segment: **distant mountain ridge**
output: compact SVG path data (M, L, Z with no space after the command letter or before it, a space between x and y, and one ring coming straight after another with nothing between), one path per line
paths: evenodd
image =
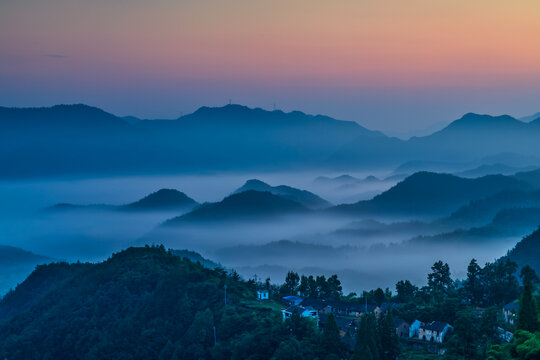
M269 192L265 192L249 190L231 195L225 198L220 202L204 204L192 211L186 214L166 221L163 226L174 226L196 222L232 221L253 220L266 220L288 215L295 215L310 212L307 208L297 202L280 197Z
M33 270L36 265L52 262L54 259L44 256L38 255L26 250L11 246L4 245L0 245L0 298L11 288L13 288L25 278Z
M137 201L123 206L124 209L129 210L144 210L148 209L157 210L163 210L181 208L193 208L199 205L199 203L189 197L184 193L174 189L161 189Z
M311 192L294 188L286 185L272 186L262 181L255 179L247 180L244 185L233 192L235 194L250 190L269 192L280 197L297 202L309 208L315 209L329 207L331 204L317 195Z
M184 210L189 210L194 208L200 204L184 193L174 189L161 189L148 195L137 201L123 205L92 204L90 205L81 205L66 203L61 203L45 209L47 211L59 211L82 210L98 210L121 211L161 211Z
M75 104L71 105L56 105L51 107L31 108L16 108L0 107L0 128L4 131L12 131L17 130L32 131L36 129L43 129L51 128L57 131L82 130L86 131L119 130L127 130L129 126L127 122L117 117L98 108L82 104Z
M3 165L2 177L48 176L77 173L90 174L100 173L183 172L203 170L225 170L262 168L282 170L299 167L308 168L317 166L344 143L360 137L372 142L387 138L382 133L365 129L353 121L342 121L319 115L315 116L296 111L289 113L250 108L239 105L230 105L215 108L203 107L193 113L174 120L140 120L132 118L121 118L86 105L62 105L49 108L34 108L24 109L0 108L0 161Z
M540 145L537 140L540 136L540 119L526 123L507 115L494 116L469 113L454 121L444 128L430 135L419 137L413 137L405 141L387 141L383 147L373 147L367 148L363 140L359 138L345 145L330 157L330 162L336 166L350 164L355 159L363 159L368 154L390 165L397 165L413 161L429 163L430 162L456 164L465 163L502 153L513 153L523 157L534 156L540 152ZM445 171L444 169L415 168L415 171L424 170ZM446 171L460 171L454 168Z
M278 110L270 111L233 104L221 107L201 107L197 111L174 120L143 120L133 117L118 117L95 107L78 104L74 105L59 105L48 108L14 108L0 107L0 162L3 166L1 177L53 176L71 174L172 173L206 170L225 171L261 169L286 171L306 169L320 169L341 170L394 167L409 161L468 162L506 152L526 157L540 153L540 119L525 123L507 115L493 116L469 113L431 135L403 140L387 137L381 132L369 130L352 121L342 121L320 115L308 115L298 111L288 113Z
M337 206L331 210L345 213L360 214L364 213L381 214L443 214L453 210L471 201L493 195L503 191L520 190L532 190L533 186L516 178L499 175L491 175L473 179L461 178L453 175L425 172L418 172L408 177L393 187L370 200L357 202L353 204Z

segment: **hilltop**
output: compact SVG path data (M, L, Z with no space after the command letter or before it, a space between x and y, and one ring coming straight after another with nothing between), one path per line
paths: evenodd
M60 203L52 206L45 209L45 211L56 212L60 212L78 210L92 210L123 211L172 211L191 210L200 204L184 193L174 189L161 189L134 202L123 205L95 204L85 205L66 203Z
M256 291L246 283L223 271L206 269L201 265L178 257L160 247L128 248L99 264L71 264L61 263L38 267L30 277L0 301L0 358L27 359L39 354L40 358L65 358L67 353L82 359L110 357L138 359L161 358L208 358L214 342L214 325L220 351L231 351L237 346L235 342L256 333L261 324L281 325L279 317L262 309L242 307L244 302L253 298ZM250 353L275 350L276 345L266 349L254 343L255 349L244 350ZM227 284L227 306L224 305L224 288ZM264 332L271 336L272 330L266 326ZM272 355L261 353L261 358ZM279 345L281 335L275 339Z
M531 185L515 178L499 175L490 175L474 179L462 178L453 175L427 172L418 172L408 177L388 190L367 201L362 201L349 205L341 205L334 208L335 211L350 213L395 214L444 214L472 201L493 195L503 191L528 190L532 189Z
M269 192L264 192L249 190L243 192L231 195L219 202L204 204L198 208L184 215L169 220L164 223L165 226L171 226L194 222L217 221L258 220L265 220L287 215L292 215L310 212L307 208L296 202L274 195Z
M256 179L247 180L243 186L234 191L235 194L250 190L265 192L269 192L280 197L297 202L309 208L315 209L327 207L331 206L331 204L317 195L311 192L284 185L276 186L271 186L266 183Z

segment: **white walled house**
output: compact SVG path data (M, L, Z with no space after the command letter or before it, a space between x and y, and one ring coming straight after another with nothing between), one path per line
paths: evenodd
M409 338L419 337L419 331L420 327L424 324L421 321L417 320L416 320L410 325L409 330Z
M316 323L317 328L319 325L319 315L317 310L311 307L306 307L294 305L282 310L282 314L283 320L284 321L292 316L293 312L298 311L301 317L314 319Z
M268 300L269 298L269 291L267 290L257 290L257 300Z
M418 335L419 339L427 341L431 341L441 343L443 342L445 337L448 332L453 330L452 326L445 322L436 321L432 321L432 322L424 324L420 326Z

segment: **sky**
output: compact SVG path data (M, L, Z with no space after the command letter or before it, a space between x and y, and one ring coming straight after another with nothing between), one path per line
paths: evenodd
M299 110L314 114L326 114L342 120L354 120L371 129L404 132L423 129L441 122L453 120L468 112L525 116L540 111L540 0L214 0L0 0L0 106L48 106L60 103L84 103L100 107L117 115L130 115L146 118L175 118L203 106L220 106L230 102L268 109Z

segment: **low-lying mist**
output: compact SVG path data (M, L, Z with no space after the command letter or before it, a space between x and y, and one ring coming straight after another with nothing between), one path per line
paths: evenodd
M351 174L357 179L347 182L316 180L321 174L331 179L341 174L292 173L226 174L115 177L106 178L69 178L22 181L5 181L0 183L0 245L9 245L57 260L76 261L99 261L126 247L162 243L168 248L193 250L229 268L234 268L245 277L271 278L272 282L282 282L287 271L292 269L305 274L338 274L342 280L345 291L360 291L376 287L393 287L396 281L406 278L422 285L432 264L440 259L449 263L456 277L464 276L468 262L475 256L480 263L493 260L505 254L524 234L491 238L476 241L419 243L409 240L419 235L431 235L450 230L407 218L389 218L345 215L324 210L309 211L301 215L288 215L252 220L186 222L178 226L168 227L160 226L167 220L182 215L183 211L149 211L127 212L102 210L91 208L54 212L43 210L58 203L123 205L137 200L162 188L172 188L183 192L200 203L220 201L231 194L249 179L259 179L272 185L287 185L311 191L334 205L368 199L394 185L399 179L377 180L388 178L391 172L375 174L361 173ZM22 267L8 278L0 263L0 283L13 285L23 280L33 266ZM378 179L365 177L375 175Z

